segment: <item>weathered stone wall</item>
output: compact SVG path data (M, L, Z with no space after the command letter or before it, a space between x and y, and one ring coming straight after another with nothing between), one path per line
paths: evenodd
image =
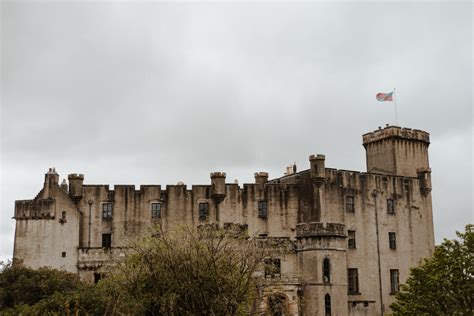
M304 310L306 315L324 315L324 299L326 294L331 295L331 310L333 314L342 315L381 314L383 309L386 313L395 296L390 291L390 268L399 270L401 284L408 276L410 267L416 266L422 258L430 256L434 249L430 170L428 166L427 151L429 137L425 132L390 127L363 136L368 154L368 164L377 173L370 173L324 168L325 155L310 156L309 165L310 169L268 181L268 173L255 173L256 183L240 185L225 183L225 173L213 173L208 184L194 185L188 190L186 185L169 185L164 189L158 185L142 185L138 190L132 185L115 185L112 190L108 185L82 185L83 175L70 175L69 194L57 184L59 177L54 171L46 175L44 188L34 200L16 201L15 257L22 259L28 266L37 267L47 265L79 273L84 280L94 281L94 272L100 271L111 259L124 254L123 249L129 240L147 232L152 225L159 224L167 231L183 224L194 228L205 223L218 223L221 227L247 230L249 235L270 240L287 240L295 246L293 250L281 256L281 277L267 282L275 282L275 289L269 292L284 297L293 316ZM348 268L358 269L359 293L348 295ZM330 282L323 281L322 265L325 258L330 259ZM113 203L113 218L102 218L103 203ZM209 215L204 221L199 217L199 203L209 203ZM112 234L112 249L102 249L102 234ZM356 249L348 249L347 230L355 231ZM161 203L161 218L152 218L151 203ZM267 215L259 218L258 201L267 201ZM396 249L389 249L389 232L396 233ZM387 199L394 201L394 214L388 214ZM59 223L62 211L66 212L67 223ZM353 199L353 209L347 209L347 202ZM60 256L64 250L67 257Z

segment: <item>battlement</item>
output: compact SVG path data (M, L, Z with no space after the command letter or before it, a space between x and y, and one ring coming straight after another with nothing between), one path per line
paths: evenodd
M380 126L377 131L367 133L363 135L363 145L366 146L367 144L383 140L389 138L396 138L410 140L419 141L424 142L428 144L430 143L429 133L420 130L407 128L403 128L398 126L386 126L383 130Z
M68 176L68 180L72 180L75 179L80 180L84 180L84 174L69 174Z
M267 177L269 176L268 172L257 172L253 174L255 175L253 176L258 177Z
M306 237L346 237L345 228L345 224L333 223L309 222L311 223L301 223L296 225L296 234L297 238Z
M210 172L210 177L213 178L224 178L226 177L226 173L224 172L212 172L211 174Z
M312 160L325 160L325 155L321 154L313 155L315 154L309 156L309 158L310 162Z

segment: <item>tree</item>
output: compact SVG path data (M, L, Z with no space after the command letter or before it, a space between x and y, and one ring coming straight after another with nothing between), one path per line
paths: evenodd
M419 267L412 269L409 277L401 292L397 293L395 302L390 306L396 315L474 315L474 226L468 225L465 233L456 232L459 240L445 240L440 246L436 247L433 257L427 260Z
M173 232L165 232L158 230L152 235L131 244L129 253L124 261L118 263L103 282L107 284L109 296L113 301L111 306L123 313L129 313L145 315L237 315L248 314L255 306L255 302L260 293L258 280L255 276L262 268L263 259L269 255L269 250L256 239L247 238L242 234L232 234L227 231L217 229L213 226L202 226L196 231L186 228L181 228Z
M0 310L11 308L20 305L31 305L35 304L41 300L49 297L56 292L68 293L73 291L79 286L80 282L78 276L74 274L49 268L41 268L37 270L31 269L24 266L19 261L15 261L0 265Z

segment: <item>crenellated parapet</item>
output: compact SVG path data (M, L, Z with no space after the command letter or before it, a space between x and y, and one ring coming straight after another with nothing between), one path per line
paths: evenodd
M296 234L297 238L306 237L346 237L345 225L338 223L329 223L313 222L308 223L301 223L296 225Z
M363 145L366 146L367 144L379 141L390 138L395 138L407 140L411 140L424 142L428 144L430 143L430 138L429 133L421 130L406 128L395 126L388 126L384 128L380 128L376 131L367 133L363 135Z
M14 218L18 220L19 219L55 219L56 204L54 198L46 198L48 199L22 200L15 201L15 214Z

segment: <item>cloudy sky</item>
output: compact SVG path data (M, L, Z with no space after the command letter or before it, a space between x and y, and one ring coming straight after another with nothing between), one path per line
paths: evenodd
M310 154L325 153L327 167L365 171L365 153L361 143L361 134L395 122L393 103L379 103L374 99L377 92L397 89L399 125L431 132L430 161L433 172L434 223L437 243L473 221L473 157L472 2L391 2L237 3L221 4L138 2L19 2L1 1L1 106L0 261L11 257L14 237L14 200L33 198L41 188L47 167L56 167L62 178L74 172L85 173L85 183L130 184L174 184L180 180L188 184L209 184L209 171L227 171L228 181L251 182L255 171L268 171L271 177L281 176L288 163L296 162L300 170L308 168Z

